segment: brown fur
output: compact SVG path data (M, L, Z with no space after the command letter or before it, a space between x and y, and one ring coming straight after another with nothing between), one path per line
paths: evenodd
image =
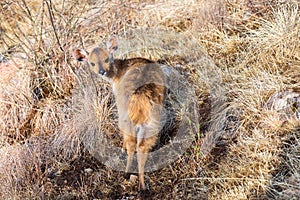
M150 102L146 94L133 94L130 99L129 102L128 109L129 113L129 117L132 122L136 124L141 124L149 120L150 112L151 107Z
M164 90L163 86L158 86L153 83L151 83L143 86L137 89L130 97L128 111L129 109L129 116L131 120L132 121L136 124L141 124L145 122L149 121L150 114L151 108L153 103L160 105L162 104L163 100L163 96Z
M155 144L157 139L160 128L161 113L163 101L165 93L164 80L164 75L158 64L150 60L142 58L124 59L126 60L117 59L113 59L113 53L118 47L118 39L114 36L107 41L107 49L97 48L93 49L89 55L82 49L73 49L73 56L80 61L88 60L91 70L98 74L99 73L110 79L112 82L114 95L115 95L119 118L119 127L123 137L123 149L126 149L128 155L126 169L126 173L130 173L134 152L137 151L137 155L139 175L139 188L143 191L146 189L144 181L144 168L148 153Z

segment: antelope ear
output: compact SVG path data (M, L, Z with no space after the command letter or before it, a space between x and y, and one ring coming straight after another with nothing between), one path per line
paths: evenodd
M118 45L119 45L118 39L116 35L112 35L107 42L107 49L110 55L113 55L114 51L116 51L118 49Z
M80 48L74 48L72 51L72 55L76 60L81 62L86 61L87 61L88 55L88 53L84 50Z

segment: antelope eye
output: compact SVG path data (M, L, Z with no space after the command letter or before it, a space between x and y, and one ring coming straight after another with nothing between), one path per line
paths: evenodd
M105 63L108 63L109 62L109 58L108 57L105 61Z
M89 63L94 67L95 65L95 63Z

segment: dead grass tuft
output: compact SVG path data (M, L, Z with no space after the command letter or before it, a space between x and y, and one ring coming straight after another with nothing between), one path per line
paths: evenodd
M204 0L194 1L119 1L101 2L93 0L78 1L37 1L18 0L1 2L0 53L0 161L0 197L4 199L66 198L81 199L137 199L137 184L124 180L119 172L115 171L98 160L107 158L107 150L102 143L110 142L119 148L121 140L117 127L117 112L109 84L93 75L84 67L71 59L70 50L75 46L89 49L95 46L104 46L106 38L113 33L120 35L120 47L116 56L120 58L143 57L155 60L180 74L188 84L189 90L194 91L199 113L200 135L196 130L192 146L173 163L155 172L147 173L147 180L151 183L152 197L158 199L276 199L299 198L299 133L300 92L299 67L299 1L222 1L213 2ZM181 112L176 112L175 120L183 119Z

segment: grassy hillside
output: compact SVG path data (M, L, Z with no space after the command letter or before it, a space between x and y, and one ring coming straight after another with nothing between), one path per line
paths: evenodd
M199 130L195 130L192 145L173 163L159 170L147 173L147 180L151 185L151 198L156 199L300 199L300 39L299 2L292 0L280 1L220 0L216 1L202 0L189 1L183 0L148 1L144 0L105 1L89 0L78 1L52 0L8 0L1 3L0 52L0 199L136 199L138 183L124 179L122 173L103 164L90 150L103 142L103 135L115 145L120 146L121 138L118 133L116 108L110 86L106 81L89 72L85 66L74 61L71 55L72 48L81 47L89 50L96 46L104 46L107 39L111 34L117 34L121 41L116 57L120 58L145 57L173 67L188 82L187 87L195 92L192 96L197 100Z

